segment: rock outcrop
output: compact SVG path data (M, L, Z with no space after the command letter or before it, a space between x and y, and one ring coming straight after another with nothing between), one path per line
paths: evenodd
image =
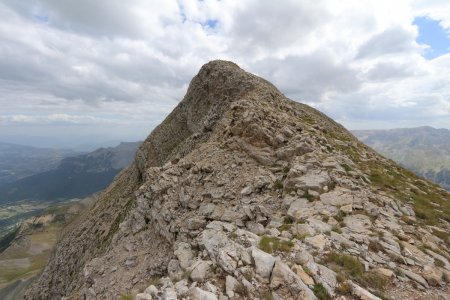
M449 294L450 266L449 261L450 195L442 189L418 178L363 145L341 126L314 109L286 98L270 83L241 69L232 62L215 61L205 64L191 83L185 97L165 121L154 130L138 151L133 165L119 175L90 211L67 228L42 275L27 292L27 299L126 299L138 299L316 299L341 298L379 299L383 297L400 299L429 298L444 299Z

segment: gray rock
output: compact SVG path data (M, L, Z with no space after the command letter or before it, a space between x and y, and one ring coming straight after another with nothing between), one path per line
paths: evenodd
M287 215L293 218L298 219L300 218L300 213L306 209L304 208L308 208L309 204L307 199L303 198L302 198L294 200L291 204L287 212Z
M245 260L247 255L248 255L243 246L236 243L230 239L228 237L223 231L211 229L207 229L202 232L199 237L199 244L203 246L208 253L210 258L216 261L223 270L232 275L236 269L238 265L238 261L243 258Z
M332 228L330 225L320 220L313 218L308 218L307 221L308 224L314 229L316 233L321 233L330 232Z
M252 221L248 221L250 222L246 222L246 226L250 232L251 232L258 235L262 235L264 233L265 229L263 225Z
M382 299L374 295L368 291L362 288L351 281L347 281L347 282L350 286L352 289L352 293L360 299L367 300L382 300Z
M398 267L398 269L402 274L411 279L422 285L423 287L428 288L429 288L429 286L426 280L421 276L420 275L408 270Z
M218 300L217 296L211 292L205 291L197 287L194 287L190 289L190 295L192 300Z
M422 275L427 282L432 286L439 286L444 284L443 277L443 272L438 268L429 266L425 266L422 272Z
M194 255L191 249L191 248L190 244L183 242L182 242L177 245L175 250L174 253L177 258L181 267L181 268L186 269L191 265Z
M314 262L314 259L312 255L307 251L303 249L300 250L295 252L294 260L296 264L305 265L307 265L308 262Z
M363 233L367 232L369 227L371 226L371 222L369 217L365 215L359 214L355 215L347 216L344 219L344 223L347 228L353 232L358 233Z
M426 249L426 253L433 257L435 259L439 260L444 263L444 268L450 271L450 264L448 260L443 256L432 251L433 250Z
M151 285L147 287L144 292L147 294L154 295L152 296L157 295L158 291L158 289L153 285Z
M305 175L300 177L296 179L295 187L306 191L307 190L312 189L310 190L320 191L324 190L324 186L325 187L329 184L331 180L327 172L325 171L320 171L316 172L310 172Z
M317 281L321 282L322 284L327 290L330 295L334 295L334 289L337 285L336 274L334 271L322 265L318 264L319 271L317 275Z
M315 234L315 232L313 228L307 224L293 224L290 230L292 234L300 236L311 236Z
M189 291L189 289L187 286L188 283L186 279L184 279L180 281L176 283L175 283L174 287L176 291L179 296L183 297L187 295Z
M349 190L340 188L338 188L334 190L320 195L320 200L325 204L336 206L342 206L346 205L353 204L354 198L354 197L350 192Z
M176 289L170 288L166 288L163 293L161 298L163 299L161 300L176 300L178 299L177 294L175 290Z
M204 227L206 223L206 222L203 218L199 218L195 217L196 218L190 218L187 222L187 228L191 230L197 230Z
M231 298L234 297L235 293L234 293L236 286L240 283L233 277L228 275L227 277L226 275L225 288L227 296Z
M168 274L168 275L172 281L176 281L180 280L183 274L179 261L175 259L172 259L169 263L167 268Z
M253 191L253 187L249 185L245 187L241 190L240 194L241 192L241 195L250 195Z
M305 243L312 246L318 250L320 251L324 249L327 244L327 237L324 235L322 234L311 237L307 237L305 240Z
M191 268L192 270L190 274L190 277L192 281L197 282L203 282L205 279L209 270L211 263L212 262L207 261L203 261L201 260L194 263Z
M262 250L255 248L257 247L252 247L251 253L255 264L256 273L263 278L268 280L272 271L273 267L275 263L275 258L271 255L262 251Z
M285 264L279 259L277 259L274 266L272 273L270 284L271 290L275 292L281 299L317 299L313 292L311 291L295 272L294 272Z
M151 295L144 293L140 293L136 295L135 300L151 300L153 299Z

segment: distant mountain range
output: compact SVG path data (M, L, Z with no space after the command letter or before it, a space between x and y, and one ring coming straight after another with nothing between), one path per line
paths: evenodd
M71 150L44 148L39 148L0 142L0 185L18 180L28 176L44 172L56 168L63 158L64 158L81 154L81 152Z
M383 130L366 130L352 131L353 134L366 144L387 157L397 162L406 168L421 176L434 182L440 185L450 191L450 130L444 129L437 129L426 126L424 127Z
M0 204L13 203L20 200L58 201L73 198L83 198L106 187L117 174L118 172L131 163L137 148L140 143L135 141L134 143L122 143L116 147L102 148L92 152L72 157L67 157L63 159L56 168L42 172L11 182L9 182L0 186Z

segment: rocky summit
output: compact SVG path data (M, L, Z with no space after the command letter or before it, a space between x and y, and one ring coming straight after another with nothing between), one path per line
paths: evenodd
M185 97L173 111L150 135L140 147L131 166L119 174L111 185L104 191L91 210L74 221L65 229L43 273L26 292L26 299L190 299L194 300L235 299L450 299L450 195L440 187L417 177L364 145L340 125L311 107L289 100L269 82L245 71L232 62L213 61L204 65L192 81Z

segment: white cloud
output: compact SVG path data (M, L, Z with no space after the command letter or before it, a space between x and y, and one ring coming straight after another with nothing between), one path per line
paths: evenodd
M289 97L312 104L352 128L410 126L428 124L450 128L449 108L450 104L450 60L448 55L429 61L422 57L423 46L416 43L417 27L411 24L416 16L428 16L439 21L444 28L450 28L450 6L446 0L351 1L285 1L278 3L267 1L224 1L207 0L203 1L89 0L68 1L46 0L7 0L0 3L0 102L2 122L8 121L11 128L16 124L48 123L90 125L108 120L132 131L139 127L147 133L181 100L189 82L203 63L216 58L229 59L273 82ZM11 116L18 116L13 123Z

